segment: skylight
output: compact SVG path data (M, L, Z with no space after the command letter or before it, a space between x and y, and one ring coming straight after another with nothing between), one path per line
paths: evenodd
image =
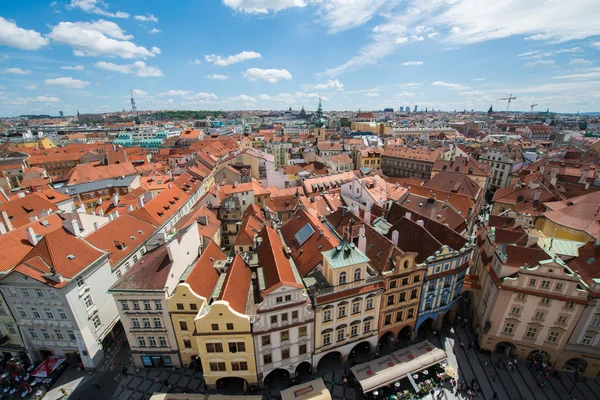
M307 223L295 234L295 239L300 247L301 246L306 242L306 241L314 232L314 230L311 225Z

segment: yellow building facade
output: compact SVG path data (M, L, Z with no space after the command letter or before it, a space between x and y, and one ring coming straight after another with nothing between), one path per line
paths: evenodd
M195 331L196 344L202 364L206 386L210 388L220 388L238 383L244 386L245 391L251 386L258 386L253 337L252 338L250 317L240 313L231 308L228 301L218 300L203 308L195 320Z

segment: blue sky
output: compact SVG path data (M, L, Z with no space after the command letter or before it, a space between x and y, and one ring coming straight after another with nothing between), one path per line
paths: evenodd
M108 112L129 108L129 88L133 88L139 109L283 109L289 107L314 110L321 94L325 110L373 110L406 105L448 110L506 108L506 104L498 99L512 94L517 97L510 109L528 110L531 103L538 103L537 109L568 112L600 110L600 0L421 0L235 0L117 1L83 0L45 1L3 1L0 7L0 116L36 113Z

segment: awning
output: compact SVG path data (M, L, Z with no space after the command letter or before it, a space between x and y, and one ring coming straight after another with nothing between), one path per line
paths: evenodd
M391 384L396 381L416 372L426 369L442 362L446 359L446 355L444 351L436 347L428 341L424 341L415 345L397 351L387 356L378 358L370 362L357 365L351 368L353 374L365 393Z
M282 400L304 400L308 399L315 400L332 400L331 394L325 385L322 379L318 377L318 379L297 385L281 391L280 394Z
M31 374L32 376L42 378L47 378L65 361L65 357L54 356L50 356L39 365Z

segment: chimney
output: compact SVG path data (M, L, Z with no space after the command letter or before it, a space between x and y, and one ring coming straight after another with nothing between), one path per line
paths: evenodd
M343 206L342 209L342 216L346 216L347 214L348 208L345 206Z
M41 210L39 213L39 218L44 218L48 216L52 213L52 210L48 209L49 210Z
M109 223L111 221L113 221L114 217L114 215L115 214L112 213L108 214Z
M118 194L114 194L112 200L113 198L113 206L116 207L118 206L119 202L119 196Z
M365 223L369 224L370 226L371 220L371 215L370 211L365 211L364 214L364 219Z
M27 239L32 246L36 246L38 244L38 240L33 228L29 227L26 230Z
M29 216L29 218L30 222L34 222L34 221L38 220L38 216L36 215L33 215Z
M94 231L98 230L100 226L99 222L95 222L93 223L94 229Z
M420 220L416 221L417 225L422 226L420 227L424 227L424 222L423 220Z
M406 212L405 216L404 217L410 220L412 216L412 213L410 212Z
M144 199L141 195L139 198L138 196L138 206L139 208L143 208L144 206Z
M17 196L19 197L17 198L24 198L26 196L24 192L18 192Z
M586 183L588 175L588 170L584 170L586 169L582 170L579 182L577 183Z
M395 246L399 245L398 244L399 238L399 232L396 230L395 229L392 233L392 241Z
M63 221L63 227L69 231L72 234L77 237L79 237L81 233L81 230L78 221L75 219L70 219L72 220L67 220Z
M365 229L364 225L362 226L361 226L359 230L358 247L361 252L365 254L366 254L366 250L367 242Z
M7 231L4 225L0 223L0 235L6 234L7 232Z
M115 219L119 217L119 213L118 210L116 210L111 214L114 215L113 219Z
M535 192L534 195L534 201L539 201L539 199L541 195L541 189L538 188Z
M11 222L10 223L10 219L6 210L3 210L0 214L2 221L8 233L14 229Z
M103 209L99 209L98 212L98 216L102 216L101 217L105 215Z
M129 212L134 210L134 209L133 205L129 205L128 208L128 210Z

